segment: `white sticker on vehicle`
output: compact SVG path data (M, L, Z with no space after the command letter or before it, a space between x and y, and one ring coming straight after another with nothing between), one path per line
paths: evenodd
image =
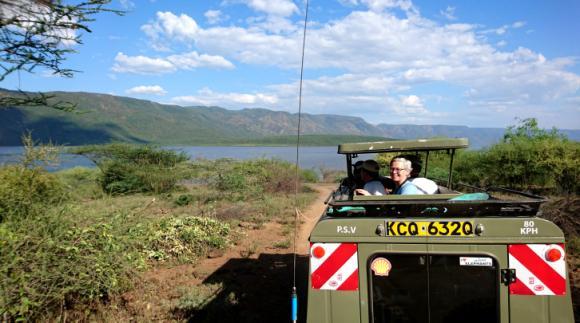
M488 257L460 257L460 266L485 266L489 267L493 266L493 262L492 258Z

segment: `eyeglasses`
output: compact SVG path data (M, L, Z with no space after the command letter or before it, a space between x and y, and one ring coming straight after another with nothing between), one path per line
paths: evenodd
M403 171L407 171L407 169L401 168L390 168L390 172L397 173L401 173Z

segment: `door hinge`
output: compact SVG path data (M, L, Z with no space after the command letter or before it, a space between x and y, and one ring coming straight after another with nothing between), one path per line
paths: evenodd
M501 269L501 282L507 286L508 286L516 281L516 270L514 269L509 268L505 269Z

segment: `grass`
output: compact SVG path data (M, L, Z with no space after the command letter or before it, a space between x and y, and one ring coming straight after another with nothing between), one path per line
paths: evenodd
M288 239L283 239L285 240L278 241L275 243L274 243L273 247L277 249L286 249L290 247L291 245L290 240Z
M179 160L169 168L144 166L148 173L146 179L171 184L160 189L150 183L145 183L146 190L136 186L119 194L103 183L103 173L98 169L74 168L53 174L27 165L4 167L0 168L0 265L0 317L4 320L59 320L72 310L76 313L75 319L89 320L102 305L130 289L142 271L160 264L191 263L213 251L226 249L244 234L238 228L238 223L250 223L250 227L257 227L268 221L280 219L288 223L294 212L294 190L293 165L281 161L260 159L249 161L220 160L216 162ZM205 290L184 294L174 311L186 312L196 308L207 296ZM313 194L302 192L299 196L300 205L307 203ZM246 256L250 257L256 253L258 247L249 245ZM132 171L142 175L138 164L130 162ZM176 168L180 171L167 176L163 174ZM163 154L153 153L154 158L166 158ZM116 178L124 183L124 178Z

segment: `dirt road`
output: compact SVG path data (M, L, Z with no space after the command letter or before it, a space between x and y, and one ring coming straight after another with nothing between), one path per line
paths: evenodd
M283 236L283 225L273 221L256 230L246 229L247 236L224 254L201 260L198 264L155 269L146 274L142 282L132 291L123 295L123 308L115 318L134 321L150 321L229 322L290 322L290 295L294 274L293 236ZM303 323L305 316L308 267L307 255L309 247L308 238L312 229L325 207L323 202L335 186L334 184L318 184L312 187L318 192L317 198L306 210L302 210L297 242L296 271L296 285L299 295L299 321ZM279 242L285 240L291 241L289 248L281 248Z
M319 193L316 199L302 215L302 223L300 226L299 233L297 237L297 253L303 255L307 255L309 250L308 238L313 228L326 206L324 203L325 199L328 197L332 190L336 188L336 184L319 184L314 187Z

